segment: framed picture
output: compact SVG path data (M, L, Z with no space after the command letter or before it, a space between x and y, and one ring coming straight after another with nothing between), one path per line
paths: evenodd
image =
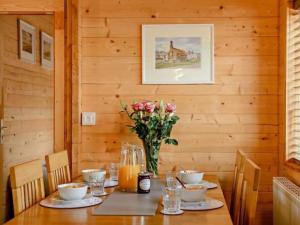
M200 25L194 24L176 24L172 25L142 25L142 64L143 62L142 80L143 84L210 84L214 83L214 66L213 62L214 56L214 41L213 25L211 24Z
M41 32L41 63L42 67L49 69L52 69L53 67L54 56L53 51L53 37L49 35L44 32Z
M35 45L36 43L36 28L22 20L18 20L19 36L19 57L20 59L29 63L35 63L35 59L36 49Z

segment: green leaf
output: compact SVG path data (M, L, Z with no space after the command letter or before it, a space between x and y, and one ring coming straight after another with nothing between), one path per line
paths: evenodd
M167 144L178 145L178 141L176 139L172 139L168 138L169 139L165 139L165 143Z
M121 107L125 112L127 109L127 104L121 101L120 102Z

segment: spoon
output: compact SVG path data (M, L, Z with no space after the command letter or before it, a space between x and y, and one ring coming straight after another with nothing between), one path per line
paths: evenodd
M177 181L186 189L186 187L184 183L176 176Z

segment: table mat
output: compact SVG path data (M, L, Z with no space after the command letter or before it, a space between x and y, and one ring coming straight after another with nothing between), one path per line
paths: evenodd
M149 194L143 194L122 192L116 189L102 204L93 209L92 215L108 215L131 216L155 216L156 212L161 196L161 184L159 179L151 179L151 190Z
M92 206L97 205L102 203L102 199L97 197L94 197L90 195L88 195L84 198L79 200L70 201L66 201L62 200L57 196L50 196L42 200L40 203L41 206L49 208L63 209L67 209L80 208Z

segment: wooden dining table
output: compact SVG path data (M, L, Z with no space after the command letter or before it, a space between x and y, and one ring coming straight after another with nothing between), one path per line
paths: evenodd
M5 224L6 225L72 225L85 224L118 225L201 225L232 225L230 215L226 205L224 196L217 177L213 175L211 176L205 176L205 180L212 182L217 183L218 187L214 189L208 190L207 195L209 197L217 199L223 202L224 206L218 209L203 211L185 211L183 215L169 216L160 214L161 205L159 205L155 216L95 216L91 214L94 207L101 207L101 205L91 207L74 209L57 209L45 208L37 204L26 210ZM113 192L115 188L107 188L107 192Z

